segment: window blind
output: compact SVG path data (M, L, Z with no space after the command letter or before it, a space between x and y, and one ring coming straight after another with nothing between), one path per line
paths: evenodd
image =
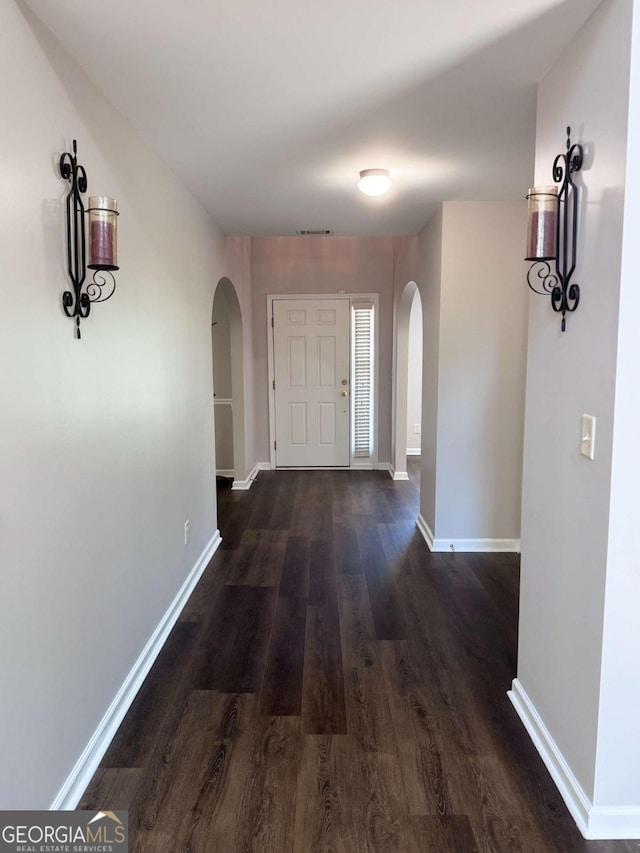
M369 302L353 302L354 353L353 399L354 413L354 457L369 457L372 451L373 417L373 305Z

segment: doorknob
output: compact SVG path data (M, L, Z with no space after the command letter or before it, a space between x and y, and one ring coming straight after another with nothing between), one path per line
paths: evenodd
M341 392L343 397L347 397L349 393L347 390L344 390Z

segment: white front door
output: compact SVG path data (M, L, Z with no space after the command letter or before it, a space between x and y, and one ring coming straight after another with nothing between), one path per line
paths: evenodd
M276 444L276 467L350 466L350 405L349 390L350 346L349 299L338 299L307 300L273 299L273 314Z

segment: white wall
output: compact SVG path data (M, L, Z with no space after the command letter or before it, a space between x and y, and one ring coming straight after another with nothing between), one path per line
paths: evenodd
M625 200L625 181L632 0L605 0L561 56L539 88L535 183L549 183L554 155L564 150L566 125L572 125L574 140L585 144L585 164L577 182L582 186L578 263L574 279L582 288L581 302L562 335L559 320L544 297L531 296L524 464L519 680L587 798L599 804L640 804L640 756L637 732L638 710L638 532L636 503L638 459L633 425L638 412L637 257L637 174L633 172L633 199ZM581 413L597 416L596 459L591 462L579 454ZM621 273L623 212L628 214L621 293Z
M0 502L2 593L0 600L0 705L0 808L46 808L51 804L143 647L216 529L215 475L210 322L214 286L224 272L224 240L206 213L147 148L30 13L9 2L0 5L0 109L3 119L0 148L3 201L0 211L3 310L0 315L0 361L4 365ZM66 184L56 175L56 159L76 137L92 193L113 195L119 202L120 269L116 294L82 323L82 341L73 338L73 323L61 313L61 294L67 286L62 225ZM189 518L192 538L185 548L182 524Z
M213 379L215 396L215 444L216 466L218 471L234 471L233 421L233 409L231 404L222 403L224 400L232 401L231 329L229 313L222 287L217 287L213 303L212 326Z
M419 235L420 256L417 280L423 302L424 331L421 514L441 547L471 547L474 540L491 540L487 547L505 548L520 537L520 505L526 346L527 296L522 276L522 244L527 212L524 202L445 202L439 213Z
M630 166L625 211L615 407L614 414L611 498L606 580L602 668L594 801L599 807L640 806L640 740L637 735L640 716L640 673L638 659L640 644L640 622L637 617L637 606L640 599L640 541L637 508L640 465L636 427L640 414L638 367L640 361L639 338L637 332L639 263L637 234L640 223L637 202L640 185L636 166ZM632 94L634 131L629 137L629 150L637 150L640 142L637 108ZM640 821L636 816L634 838L640 833ZM637 59L634 59L636 85L637 89Z
M268 414L267 322L267 295L282 293L302 293L371 292L379 293L379 399L378 450L380 463L390 460L391 420L392 304L393 298L395 237L321 237L304 237L252 238L253 333L255 360L255 401L256 453L259 461L269 461Z
M232 395L231 366L231 335L229 311L221 288L217 288L214 300L212 316L213 332L212 361L214 389L216 396L221 398L230 399Z
M443 230L443 209L441 205L438 210L419 234L415 279L419 287L423 309L423 337L421 467L420 513L431 530L435 530L436 516L437 455L438 451L438 415L440 332Z
M234 378L234 392L241 397L241 406L235 403L234 432L234 471L236 480L247 480L257 461L256 446L258 426L256 422L255 397L255 375L253 323L253 298L251 274L252 261L251 238L230 236L225 241L224 265L230 282L219 282L218 287L224 286L231 323L232 374Z
M438 416L438 472L435 538L446 539L519 539L528 296L522 273L522 243L526 228L525 202L446 202L443 213L443 248L440 329Z
M420 452L421 444L421 434L414 431L415 425L421 426L422 408L422 352L423 336L422 305L419 291L416 291L411 307L409 319L408 348L408 377L406 446L408 451Z
M604 623L604 641L600 695L601 705L596 763L597 773L594 799L598 806L615 807L621 804L640 807L640 739L637 734L640 715L640 668L638 657L640 646L640 621L637 617L637 606L640 601L640 526L638 522L638 476L640 472L640 446L637 439L637 424L640 418L640 383L637 378L640 361L640 337L637 332L640 313L640 243L640 173L636 156L627 161L617 356L616 392L614 411L610 514ZM631 74L628 150L636 153L640 148L640 16L633 14ZM635 835L640 834L640 821L635 817Z

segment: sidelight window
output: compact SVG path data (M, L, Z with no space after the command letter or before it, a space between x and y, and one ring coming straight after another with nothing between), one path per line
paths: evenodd
M352 373L353 456L359 458L370 458L373 450L373 411L374 407L373 394L374 352L374 310L373 303L369 301L353 301L352 307L353 362Z

